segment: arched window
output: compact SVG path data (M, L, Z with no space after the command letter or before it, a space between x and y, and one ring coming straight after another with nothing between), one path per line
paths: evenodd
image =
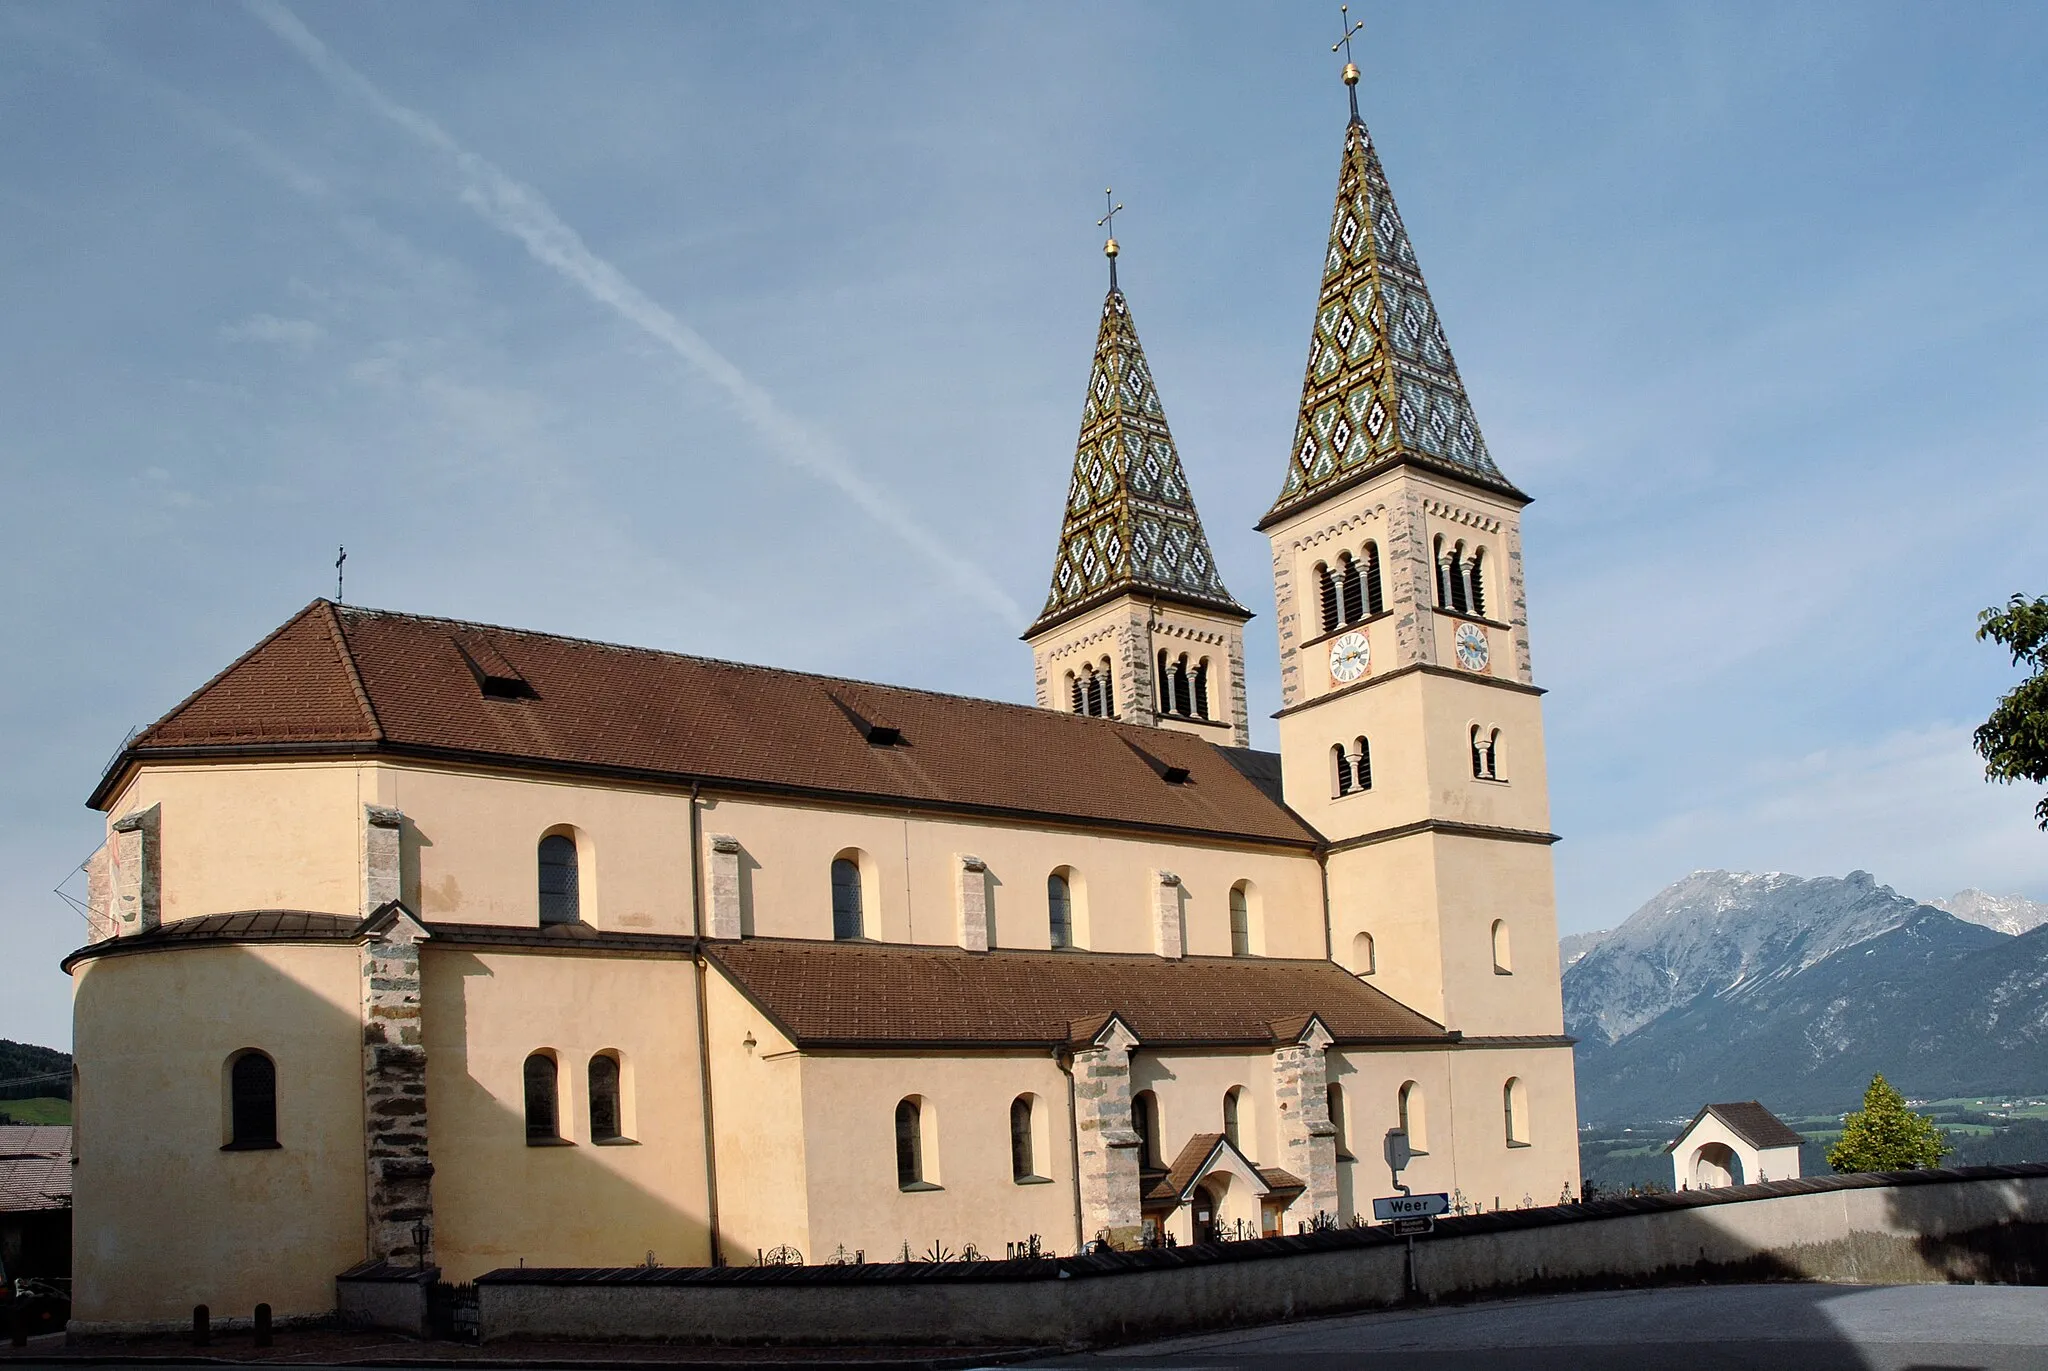
M1348 1146L1348 1127L1342 1086L1336 1083L1326 1085L1327 1112L1334 1131L1334 1140L1336 1155L1339 1160L1352 1160L1352 1155Z
M1340 598L1341 591L1339 578L1327 564L1318 562L1314 568L1313 578L1317 586L1320 600L1322 631L1327 634L1336 630L1341 624Z
M1246 883L1240 882L1232 887L1229 893L1229 911L1231 946L1232 955L1238 957L1248 957L1252 955L1251 936L1251 920Z
M600 1052L591 1058L588 1065L588 1088L590 1135L592 1142L599 1143L621 1140L624 1136L621 1108L621 1067L619 1057L613 1052Z
M1010 1140L1013 1180L1020 1182L1037 1178L1034 1163L1034 1139L1033 1096L1021 1095L1012 1101L1010 1112Z
M1160 1133L1157 1096L1151 1091L1145 1089L1132 1097L1132 1116L1133 1130L1139 1138L1138 1163L1141 1169L1156 1171L1164 1168L1159 1146Z
M899 1188L905 1189L922 1188L925 1184L923 1150L923 1103L919 1097L911 1096L900 1100L895 1111L895 1133L897 1169Z
M1449 608L1451 604L1450 579L1450 569L1443 537L1438 534L1433 543L1436 580L1437 603L1439 608Z
M539 878L539 920L541 925L572 924L579 921L579 876L577 846L574 837L554 832L543 837L538 846Z
M1487 729L1475 723L1469 731L1473 776L1478 779L1499 780L1498 751L1500 729Z
M1485 617L1485 601L1483 571L1484 548L1474 550L1467 565L1468 597L1471 613L1476 616Z
M1464 545L1462 541L1454 545L1449 555L1448 574L1451 608L1458 613L1470 612L1468 588L1464 557Z
M1509 1077L1503 1085L1503 1101L1505 1136L1506 1145L1513 1147L1528 1145L1528 1128L1526 1090L1519 1077Z
M1071 883L1065 872L1056 870L1049 875L1047 884L1049 919L1049 946L1057 951L1073 947L1073 915Z
M525 1060L523 1072L526 1137L529 1145L545 1145L560 1141L558 1117L558 1068L556 1058L548 1051L535 1051Z
M1354 778L1349 754L1342 744L1336 744L1331 748L1333 777L1333 796L1340 797L1353 793L1354 787Z
M1491 928L1493 971L1500 976L1512 974L1511 952L1508 926L1505 921L1496 919L1492 924Z
M1174 712L1183 717L1190 717L1193 711L1192 692L1188 669L1188 658L1183 654L1175 661L1173 671L1174 701Z
M1428 1134L1425 1096L1418 1083L1411 1079L1400 1087L1397 1098L1397 1113L1398 1127L1407 1135L1411 1152L1424 1155L1428 1149Z
M1239 1146L1239 1134L1240 1106L1244 1088L1235 1086L1226 1091L1223 1102L1223 1131L1226 1138L1233 1146Z
M1499 780L1503 774L1500 753L1501 731L1496 728L1489 731L1486 740L1486 778Z
M228 1072L229 1104L229 1137L227 1148L231 1150L250 1150L278 1148L276 1067L273 1060L260 1050L244 1049L231 1059Z
M1106 656L1100 663L1099 676L1101 687L1102 717L1115 717L1115 708L1112 663Z
M1359 623L1365 616L1365 606L1362 574L1359 564L1346 552L1340 556L1343 580L1342 591L1342 610L1344 624Z
M1203 658L1196 667L1192 677L1194 712L1196 717L1206 720L1210 718L1209 691L1209 659Z
M1352 950L1352 964L1354 973L1362 977L1376 973L1376 950L1374 938L1369 932L1362 931L1354 936Z
M1174 709L1169 658L1167 650L1163 648L1158 651L1158 670L1157 674L1158 694L1158 711L1163 714L1172 713Z
M857 939L864 936L864 914L861 870L857 861L846 855L834 859L831 866L831 891L833 922L833 937L837 940Z
M1354 740L1352 759L1352 769L1355 789L1361 791L1371 790L1372 786L1372 774L1369 743L1365 737L1361 736Z
M1100 717L1102 713L1101 682L1091 664L1084 673L1084 687L1085 713L1093 717Z
M1375 542L1367 542L1364 547L1364 572L1366 605L1369 615L1376 615L1383 612L1385 607L1382 583L1380 553Z
M1086 714L1083 684L1074 672L1067 672L1065 678L1071 702L1071 710L1076 714Z

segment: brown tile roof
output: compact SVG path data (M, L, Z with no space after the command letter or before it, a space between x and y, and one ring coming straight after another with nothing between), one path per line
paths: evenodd
M1219 1149L1226 1145L1225 1134L1217 1132L1194 1134L1164 1173L1148 1173L1141 1198L1148 1204L1177 1203L1185 1198ZM1272 1192L1283 1195L1297 1194L1307 1187L1299 1178L1282 1168L1257 1166L1240 1150L1231 1145L1241 1160L1258 1174Z
M104 940L78 949L65 958L61 967L68 972L78 961L100 956L206 943L346 941L354 937L363 920L331 914L296 910L259 910L224 913L175 921L145 933Z
M71 1128L59 1126L0 1126L0 1213L67 1208L71 1202L72 1182L70 1162ZM5 1101L0 1101L0 1110L4 1110Z
M252 751L373 750L795 793L1014 815L1307 846L1317 835L1272 796L1270 763L1184 734L1021 706L460 622L332 605L315 602L134 740L92 797L101 806L128 761ZM866 739L868 725L901 730L902 746L876 746ZM1188 771L1188 784L1163 779L1175 767Z
M1147 955L1016 951L973 953L950 947L760 939L705 944L732 981L801 1046L958 1043L1050 1046L1086 1039L1114 1013L1147 1045L1274 1045L1273 1023L1290 1015L1315 1014L1339 1042L1450 1041L1447 1031L1328 962L1209 957L1170 960Z
M1673 1152L1680 1140L1710 1113L1751 1146L1763 1149L1801 1145L1806 1140L1757 1101L1708 1104L1703 1107L1672 1142L1667 1144L1662 1151Z

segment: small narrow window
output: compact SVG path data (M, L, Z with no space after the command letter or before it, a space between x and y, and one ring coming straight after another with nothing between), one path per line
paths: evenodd
M1132 1099L1132 1116L1133 1130L1139 1138L1138 1162L1141 1169L1156 1171L1164 1168L1159 1147L1158 1107L1156 1095L1151 1091L1139 1091Z
M524 1093L526 1136L529 1145L542 1145L560 1141L558 1118L558 1069L556 1059L548 1052L538 1051L529 1055L524 1064Z
M1158 651L1158 677L1159 713L1166 714L1173 712L1172 686L1168 652L1163 648Z
M1110 659L1106 658L1102 660L1100 672L1103 717L1115 717L1115 711L1113 676Z
M1469 604L1464 557L1464 544L1460 542L1454 546L1450 554L1449 567L1449 586L1451 598L1451 608L1458 613L1469 612Z
M1512 975L1511 951L1508 925L1504 920L1494 920L1491 929L1493 971L1499 975Z
M1519 1078L1511 1077L1503 1085L1503 1107L1506 1144L1511 1147L1528 1145L1525 1090Z
M1373 785L1369 741L1362 736L1354 739L1354 749L1352 755L1352 766L1355 788L1360 791L1370 790Z
M1348 1145L1348 1125L1346 1119L1343 1090L1340 1084L1332 1083L1326 1086L1327 1113L1334 1132L1334 1141L1337 1160L1353 1160Z
M1484 549L1475 549L1468 564L1469 600L1471 611L1475 616L1484 617L1486 612L1485 603L1483 568Z
M1501 772L1499 752L1501 734L1499 729L1492 729L1485 740L1486 779L1500 779Z
M579 921L579 876L577 847L573 837L558 833L542 837L538 847L539 874L538 893L541 925L572 924Z
M1318 588L1320 601L1322 630L1326 634L1335 631L1341 624L1340 597L1340 585L1337 576L1327 564L1319 563L1314 568L1313 576Z
M1066 676L1066 681L1071 701L1072 712L1076 714L1082 714L1086 712L1083 686L1079 678L1073 673L1069 672Z
M860 867L856 861L846 856L834 859L831 868L831 890L834 939L839 940L859 939L864 935L864 916Z
M1049 874L1047 885L1049 917L1049 944L1055 951L1073 947L1072 893L1069 878L1059 870Z
M1482 748L1479 726L1475 724L1470 727L1469 733L1472 773L1475 778L1484 778L1486 774L1486 762Z
M1084 695L1086 707L1085 713L1092 717L1100 717L1102 713L1101 683L1092 666L1086 670Z
M1243 1091L1242 1087L1232 1087L1226 1094L1223 1101L1223 1131L1226 1138L1234 1147L1239 1146L1239 1126L1240 1102Z
M1380 556L1376 543L1368 542L1364 549L1364 567L1365 589L1368 612L1373 615L1382 613L1385 607L1382 582Z
M273 1060L261 1051L251 1049L243 1051L232 1060L229 1071L230 1107L230 1149L265 1149L278 1147L276 1069Z
M1354 936L1352 961L1354 973L1362 977L1373 975L1376 971L1376 951L1375 942L1371 933L1362 931Z
M1193 672L1193 699L1195 716L1206 721L1210 718L1209 691L1209 659L1203 658Z
M1033 1132L1034 1128L1032 1096L1022 1095L1013 1100L1010 1110L1010 1140L1013 1180L1020 1182L1035 1179Z
M922 1148L922 1111L920 1099L906 1096L895 1108L896 1157L899 1188L906 1189L921 1187L924 1183Z
M1352 793L1354 786L1354 776L1349 755L1341 743L1332 746L1333 792L1336 797L1341 797Z
M1348 553L1339 560L1343 573L1342 609L1344 622L1348 624L1359 623L1365 616L1363 583L1360 566Z
M1401 1085L1397 1098L1397 1110L1398 1126L1407 1136L1411 1151L1416 1154L1426 1154L1428 1147L1428 1135L1425 1096L1418 1083L1412 1080Z
M1449 567L1443 539L1441 534L1434 539L1434 560L1436 575L1436 585L1437 603L1440 608L1449 608L1451 601Z
M590 1133L591 1141L600 1143L623 1139L620 1103L621 1070L617 1056L608 1052L595 1055L590 1059L588 1070Z
M1182 717L1190 717L1192 713L1192 692L1188 669L1187 655L1183 654L1175 662L1173 675L1174 689L1175 713Z
M1229 912L1232 955L1238 957L1252 956L1249 908L1246 887L1241 883L1232 887L1229 893Z

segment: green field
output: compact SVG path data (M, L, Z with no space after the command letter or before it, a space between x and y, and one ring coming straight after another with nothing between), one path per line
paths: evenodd
M68 1126L71 1122L71 1103L68 1099L49 1097L15 1100L0 1100L0 1115L4 1115L15 1124Z

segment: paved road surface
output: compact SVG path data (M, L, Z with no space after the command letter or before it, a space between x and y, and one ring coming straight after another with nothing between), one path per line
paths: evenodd
M1332 1371L1383 1367L1409 1371L1605 1371L1611 1368L1668 1368L1675 1371L1961 1371L2048 1371L2048 1288L1988 1286L1843 1286L1780 1284L1690 1287L1576 1294L1331 1318L1153 1343L1044 1363L1093 1371L1130 1367L1153 1371Z

